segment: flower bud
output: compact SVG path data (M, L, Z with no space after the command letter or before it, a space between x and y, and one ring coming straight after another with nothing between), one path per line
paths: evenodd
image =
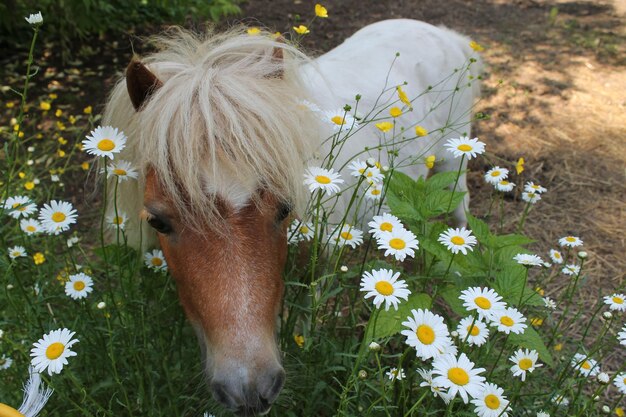
M97 308L101 310L105 308L106 307L106 303L102 301L97 304Z
M381 346L377 343L373 341L369 344L369 346L368 347L370 351L375 352L377 352L381 350Z
M348 267L345 265L343 265L340 267L340 271L345 273L346 272L348 271Z
M611 312L607 311L605 312L604 312L602 316L603 316L604 319L609 320L613 318L613 316Z
M453 331L449 334L454 338L455 338L459 337L459 333L457 331Z
M610 378L608 374L604 372L602 372L598 374L597 378L598 382L599 382L603 384L608 384Z
M578 257L581 259L586 259L588 257L588 253L585 251L579 251L578 253Z
M361 379L366 379L368 376L367 372L364 370L360 370L358 373L358 377Z
M376 166L376 160L373 158L368 158L366 161L367 166L371 168Z
M602 412L606 414L609 414L610 412L610 407L606 405L603 405L602 408Z

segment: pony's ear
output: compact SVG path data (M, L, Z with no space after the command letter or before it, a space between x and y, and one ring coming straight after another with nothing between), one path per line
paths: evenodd
M145 103L152 93L162 86L162 82L144 65L139 61L135 59L132 59L126 70L126 83L128 92L132 103L135 109L139 110L144 103Z

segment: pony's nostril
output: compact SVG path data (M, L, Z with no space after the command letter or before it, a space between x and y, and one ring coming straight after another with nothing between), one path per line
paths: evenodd
M229 392L225 384L218 382L212 382L211 385L211 390L216 401L220 402L222 404L228 408L233 409L237 409L241 406L241 402L236 400Z
M285 372L281 369L280 369L267 377L261 380L258 387L259 393L262 399L266 401L270 404L277 398L284 384L285 378Z

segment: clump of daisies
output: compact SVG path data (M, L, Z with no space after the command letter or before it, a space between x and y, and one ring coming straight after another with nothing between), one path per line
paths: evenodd
M397 217L388 213L384 213L375 217L367 224L371 228L369 231L377 241L378 249L385 251L383 256L392 256L399 261L404 261L407 256L414 257L415 253L419 246L419 242L414 233L406 229Z

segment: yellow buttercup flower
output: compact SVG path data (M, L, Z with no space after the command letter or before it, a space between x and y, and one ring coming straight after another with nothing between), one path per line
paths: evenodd
M418 125L418 126L415 127L415 130L416 136L421 137L426 136L428 133L428 131L424 128L423 127Z
M324 18L328 18L328 13L326 8L320 4L316 4L315 7L315 14L317 17Z
M46 111L50 110L51 106L50 102L42 101L39 106L41 110Z
M294 335L294 340L298 347L302 348L304 345L305 340L303 335Z
M619 407L615 408L615 414L620 417L623 417L625 414L624 409L622 407Z
M72 115L70 115L68 119L71 124L74 125L76 121L76 117Z
M56 140L62 145L63 145L67 144L67 140L62 137L60 137Z
M524 170L524 164L525 162L523 157L521 157L517 162L516 167L516 171L518 175L522 173Z
M293 30L297 33L301 35L307 34L311 32L310 31L307 27L303 25L299 25L298 27L293 26Z
M436 160L436 156L434 155L428 155L425 160L425 164L428 169L432 169Z
M57 156L61 158L65 156L66 154L66 152L60 149L57 152Z
M260 34L261 32L261 30L257 27L252 27L248 29L247 30L248 35L255 36Z
M385 132L389 131L389 130L393 129L394 125L393 123L389 122L382 122L380 123L376 123L375 125L380 131Z
M50 93L49 96L49 98L53 100L57 98L58 97L56 93Z
M13 102L7 102L6 104L6 108L13 108L15 105L15 103Z
M55 116L58 117L60 117L63 113L61 109L57 109L55 112Z
M92 106L88 106L84 108L83 111L84 114L92 114Z
M478 43L474 41L471 41L469 44L469 45L474 51L479 52L483 51L484 49L484 47Z
M19 172L18 175L20 179L24 179L26 175L24 172Z
M559 343L554 346L554 350L557 351L557 352L562 350L563 346L561 343Z
M538 327L542 325L543 323L543 319L535 317L536 318L531 318L530 322L532 326Z
M20 125L19 124L15 124L13 125L13 129L15 132L19 131L20 127Z
M410 108L412 108L411 102L406 94L402 89L400 86L396 87L396 88L400 101L406 105Z
M31 181L29 181L24 184L24 188L27 190L31 190L34 189L35 185L35 183Z
M35 264L35 265L39 265L45 262L46 259L45 258L44 254L40 252L38 252L33 255L33 260Z
M392 107L389 112L391 116L395 118L401 116L402 114L402 110L398 107Z
M65 130L66 129L65 125L62 122L58 121L57 120L56 125L57 129L61 130Z
M84 162L81 164L81 168L84 170L88 170L89 168L89 164L88 162Z

